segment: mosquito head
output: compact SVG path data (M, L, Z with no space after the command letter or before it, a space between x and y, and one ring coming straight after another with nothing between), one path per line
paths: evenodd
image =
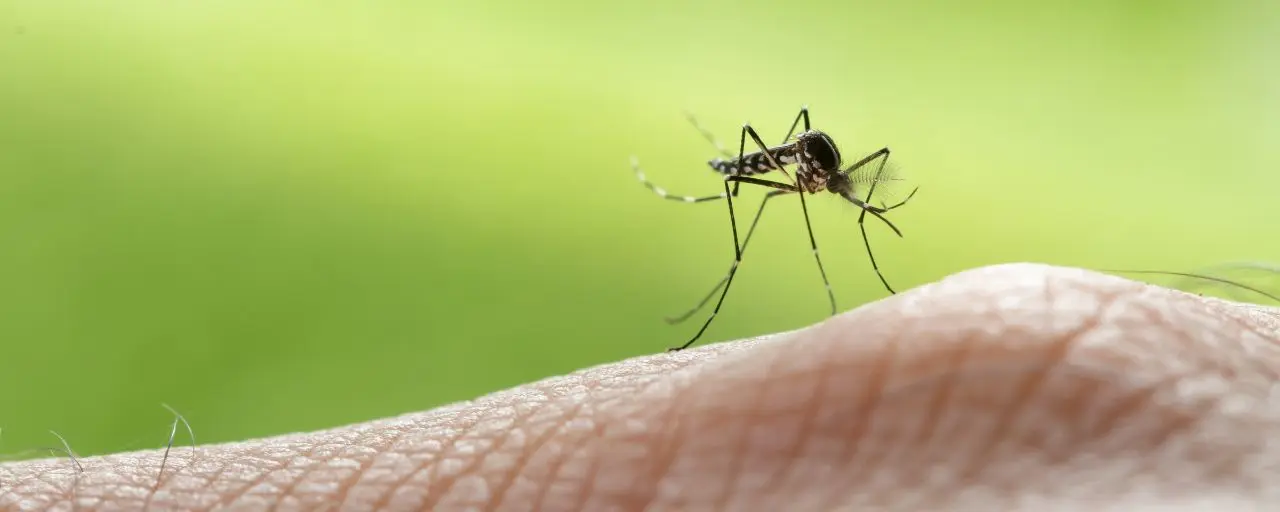
M819 173L832 173L838 171L841 163L839 151L831 137L820 131L812 130L798 134L797 139L798 158L806 162L810 169Z

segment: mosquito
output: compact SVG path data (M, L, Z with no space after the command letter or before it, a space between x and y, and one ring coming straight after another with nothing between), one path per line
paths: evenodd
M666 318L671 325L682 322L704 307L718 291L719 296L711 314L692 338L682 345L667 349L673 352L688 348L700 338L718 314L741 262L748 243L769 200L780 195L798 194L813 255L829 299L832 316L837 312L835 297L821 260L806 206L805 195L826 191L841 197L861 210L858 221L865 247L873 268L883 285L891 294L896 293L880 271L869 244L864 221L868 213L878 218L901 238L903 233L882 214L906 204L918 190L918 186L901 201L891 206L883 203L878 207L869 204L877 186L892 180L892 173L885 174L891 150L884 147L858 160L848 167L841 170L841 155L833 139L824 132L812 129L808 109L806 105L801 109L780 145L768 148L749 122L742 126L737 157L727 151L712 134L700 126L692 115L686 114L689 120L702 135L715 146L722 155L707 162L713 171L723 176L724 191L719 194L700 197L674 195L649 181L634 156L631 165L638 179L659 197L689 203L700 203L723 199L727 204L734 247L734 259L727 273L695 307L680 316ZM765 195L745 236L740 245L733 202L742 184L761 186L771 189ZM776 171L783 175L788 182L773 181L755 177ZM870 185L865 200L857 196L859 185ZM759 149L750 153L745 152L748 136ZM802 120L804 130L791 139ZM794 177L785 169L789 165L794 165Z

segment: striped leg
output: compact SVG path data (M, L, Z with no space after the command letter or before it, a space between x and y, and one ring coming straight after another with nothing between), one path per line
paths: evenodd
M693 337L681 346L668 348L672 352L682 350L690 346L700 338L718 314L741 262L744 245L739 245L732 199L738 195L739 183L748 183L773 187L784 192L797 192L801 190L793 185L733 175L725 176L723 193L718 196L695 197L685 196L671 196L663 189L654 185L646 179L643 172L633 158L633 168L637 173L637 177L649 188L661 197L693 203L725 198L728 205L735 252L735 257L728 273L716 286L721 293L711 314ZM755 142L762 148L776 169L786 175L784 168L774 159L753 128L748 124L744 124L740 136L740 144L737 160L737 169L742 167L746 136L750 134ZM806 106L801 111L784 141L789 138L802 117L805 122L805 130L809 130L809 118ZM828 282L827 289L832 302L833 314L835 310L834 298ZM767 196L756 216L757 222L765 203L770 196ZM819 267L825 284L827 280L819 259ZM706 302L705 298L695 310L700 309ZM715 145L720 146L712 137L708 137ZM729 182L735 182L731 192ZM807 209L805 209L806 223L808 225ZM817 258L816 244L813 250ZM756 224L753 220L752 231ZM710 134L704 131L704 135Z
M729 274L725 274L695 306L679 316L666 317L665 320L670 324L678 324L690 318L693 314L702 309L729 280ZM747 246L762 215L765 206L770 198L791 192L784 190L775 190L766 194L755 216L743 241L742 251L745 252ZM713 134L703 128L691 113L686 112L686 116L696 129L726 157L732 157L732 154L727 152ZM783 139L782 144L790 139L803 119L806 132L810 126L810 119L807 105L802 107ZM711 196L703 198L687 198L682 196L670 197L660 193L660 196L688 202L697 202L720 198L722 196ZM731 193L732 197L738 197L739 185L745 181L733 180L734 184ZM639 174L643 182L652 189L654 186L644 181L643 174ZM734 270L731 266L730 273Z
M673 325L683 322L705 306L726 283L730 278L730 274L734 271L736 264L729 268L729 270L707 294L693 308L678 316L664 318L668 323ZM761 217L765 207L770 199L779 195L787 194L792 192L785 190L773 190L767 192L758 209L745 237L743 238L741 250L742 254L745 254L748 244Z
M741 262L742 254L742 248L739 242L733 207L733 198L731 194L729 185L731 176L727 176L722 183L724 187L724 196L728 205L731 228L733 238L735 257L714 310L694 336L681 346L668 348L669 352L682 350L690 346L698 340L706 330L717 315L724 301L737 269ZM740 143L739 155L737 161L740 168L745 147L745 139L746 131L750 129L748 125L744 125Z
M702 136L716 148L720 155L726 158L732 158L734 155L724 147L721 143L712 133L701 126L694 115L690 112L686 111L685 114L687 119Z
M674 195L669 193L665 188L658 186L647 179L646 175L640 167L637 159L632 157L631 162L632 168L640 182L660 197L671 200L689 203L697 203L726 198L726 194L720 194L700 197L694 196ZM686 118L703 137L714 146L721 155L727 158L734 157L711 132L702 127L693 114L686 111ZM782 141L784 143L791 138L800 122L804 120L804 128L807 132L810 127L810 119L807 104L799 112ZM733 197L738 197L739 191L739 182L735 182L729 194Z
M676 195L671 194L665 189L650 182L638 163L638 159L632 156L631 163L637 178L644 185L660 197L671 200L689 203L696 203L727 198L729 194L727 187L725 193L700 197ZM735 186L732 194L736 196L737 190Z
M716 137L708 130L701 126L694 115L686 110L685 114L687 119L693 126L706 140L712 144L723 157L731 159L734 155L726 149ZM794 133L802 118L803 119L806 132L809 128L810 124L808 105L804 105L795 119L781 143L786 143Z

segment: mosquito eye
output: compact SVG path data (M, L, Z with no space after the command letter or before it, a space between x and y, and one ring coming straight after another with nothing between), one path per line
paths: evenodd
M833 147L823 139L811 144L807 151L811 155L814 166L819 168L828 170L837 168L839 164L837 155Z

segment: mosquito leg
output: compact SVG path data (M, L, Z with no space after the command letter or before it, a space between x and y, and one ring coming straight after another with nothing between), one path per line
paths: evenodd
M648 180L644 172L640 167L637 159L633 156L631 160L632 167L639 181L661 198L688 203L697 203L727 198L728 193L724 193L713 195L700 197L673 195L663 188L654 184ZM736 195L736 187L732 194Z
M695 306L678 316L664 318L670 324L677 324L686 320L704 307L726 283L729 278L727 273L713 287ZM745 253L746 248L762 215L764 209L770 198L793 192L784 188L771 191L766 194L743 240L741 251ZM686 116L696 129L724 155L728 157L732 156L710 132L701 127L691 113L686 112ZM782 142L783 143L790 139L799 123L803 118L805 131L810 130L810 120L807 104L801 110L794 120ZM753 180L741 180L725 177L734 183L731 197L738 197L739 185L744 182L755 184L764 184ZM765 185L776 189L777 185Z
M724 181L724 188L730 215L730 222L735 254L733 263L727 276L718 301L710 316L706 320L694 336L681 346L668 348L669 352L679 351L689 347L699 339L717 315L723 303L741 260L741 249L739 245L732 203L732 197L729 196L730 190L728 181Z
M874 270L885 288L892 294L896 294L879 268L873 254L865 228L865 217L868 211L883 221L893 229L898 236L902 236L901 232L890 222L880 214L893 208L878 209L865 203L870 200L890 155L890 150L885 147L859 161L845 171L841 171L846 174L878 158L880 159L876 177L869 188L866 201L861 201L855 196L851 194L845 198L862 208L858 219L858 223L867 253ZM894 208L901 206L915 194L914 189L909 197L893 207Z
M724 178L726 181L743 183L763 186L771 188L793 192L798 192L799 190L795 185L746 176L730 175Z
M794 133L797 126L802 118L804 122L804 131L810 131L810 121L808 107L806 104L801 109L786 135L784 138L782 143L786 143Z
M724 157L729 158L734 157L711 132L702 126L691 112L684 111L686 118L701 135L716 148L716 150ZM810 122L808 106L804 105L795 119L789 130L782 140L781 144L785 144L795 132L795 130L801 120L804 119L804 131L810 130Z
M692 338L681 346L669 348L671 352L682 350L690 346L698 340L716 317L724 302L742 258L742 246L739 245L734 214L729 186L729 182L739 182L757 184L792 192L799 192L799 189L788 184L753 178L734 175L729 175L724 178L725 194L730 214L730 220L734 244L735 258L720 290L720 295L711 314ZM745 140L749 132L758 143L758 137L748 123L744 124L740 140L740 146L738 160L738 168L742 167L742 162L745 149Z
M887 162L890 152L889 147L884 147L863 158L840 172L847 176L858 169L875 160L882 157ZM879 208L880 214L901 206L907 203L916 193L919 187L916 187L907 197L898 203L892 206L883 205ZM879 173L882 172L884 163L882 163L877 175L877 179L873 180L865 202L869 203L874 192L874 188L879 181Z
M888 147L884 147L864 157L839 173L849 176L854 171L879 158L883 157L887 159L887 157L890 153L890 149Z
M703 308L725 284L729 278L728 273L718 281L718 282L693 308L678 316L674 317L667 317L665 320L670 324L677 324L686 320L695 313ZM767 192L742 242L741 253L745 254L748 244L761 217L768 200L779 195L787 194L792 192L785 190L773 190ZM729 271L732 272L733 268L732 266Z
M891 206L887 206L882 202L879 209L881 214L893 209L895 209L904 205L918 192L918 186L910 192L907 197L901 201Z
M694 115L690 112L686 111L685 114L686 118L701 135L716 148L717 152L726 158L732 158L734 155L722 145L722 144L710 131L706 129L699 123Z
M803 191L797 182L796 189L799 193L801 206L805 221L806 229L813 253L825 288L828 294L831 310L831 315L836 315L837 307L833 291L820 257L819 250L814 237ZM768 150L756 132L748 125L746 129L753 140L761 149L770 163L778 169L782 169L782 166ZM801 117L804 117L807 131L809 121L806 108L801 110Z

